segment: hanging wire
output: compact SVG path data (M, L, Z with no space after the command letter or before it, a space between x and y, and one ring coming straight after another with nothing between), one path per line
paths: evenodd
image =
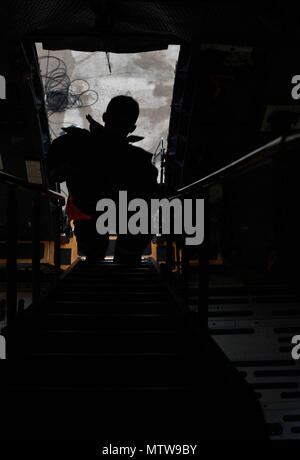
M90 88L90 86L87 80L83 79L77 79L71 80L67 72L67 66L63 59L50 55L48 51L48 55L39 57L40 61L47 59L45 75L42 72L42 77L44 82L44 86L46 107L48 111L53 113L65 111L72 108L80 108L92 106L98 101L99 97L98 92ZM83 91L77 92L73 89L75 82L85 83L86 87ZM49 60L56 61L56 66L51 70L49 70ZM90 98L90 96L93 96L93 102L85 102L85 100Z
M112 72L112 69L110 60L110 56L109 52L106 52L106 56L108 67L111 75Z

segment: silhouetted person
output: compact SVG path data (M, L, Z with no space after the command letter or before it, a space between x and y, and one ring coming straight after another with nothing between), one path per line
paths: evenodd
M51 182L61 182L66 181L70 196L67 205L67 212L70 220L74 220L75 232L79 251L85 255L90 260L103 259L109 244L109 235L99 235L96 230L96 203L102 198L111 198L118 204L119 190L127 190L129 200L135 197L149 199L157 193L157 169L152 165L150 153L129 143L142 139L134 136L127 136L137 128L135 124L139 115L139 105L134 99L128 96L117 96L110 101L103 116L104 126L96 122L90 116L86 116L90 123L90 131L78 128L67 128L63 130L67 133L54 140L50 148L48 159L48 168ZM115 262L138 263L142 254L151 239L151 235L122 235L117 238L115 249Z

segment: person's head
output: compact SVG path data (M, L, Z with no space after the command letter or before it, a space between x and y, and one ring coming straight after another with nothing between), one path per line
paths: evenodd
M113 132L122 136L126 136L135 130L136 126L135 124L139 115L139 106L136 100L129 96L121 95L112 98L107 107L106 111L103 115L103 120L105 124L105 128Z

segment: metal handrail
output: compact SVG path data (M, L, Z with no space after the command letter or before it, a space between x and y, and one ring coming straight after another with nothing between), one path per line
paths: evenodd
M264 165L271 161L272 157L277 154L284 145L285 149L293 148L295 143L300 145L300 133L277 137L274 141L272 141L260 147L240 158L208 175L192 183L177 190L176 195L169 198L179 198L210 186L218 181L221 181L234 175L238 172L245 172Z
M190 197L195 196L197 192L202 192L203 196L207 196L206 191L208 187L225 179L231 178L267 164L271 162L275 155L281 153L283 148L285 152L295 147L295 144L300 146L300 133L295 134L289 134L279 137L272 141L206 176L188 185L181 188L172 196L168 199L178 198L181 199L188 196ZM207 242L204 242L198 250L198 254L194 255L198 260L198 281L199 285L198 294L198 318L200 327L207 328L207 309L203 308L206 305L208 296L207 289L207 277L208 251ZM182 260L175 263L181 266L181 278L183 283L184 297L188 300L189 266L188 262L189 255L184 244L181 247ZM173 264L172 247L172 238L167 238L167 258L166 260L167 270L170 274ZM205 217L205 223L209 220ZM207 206L204 211L207 213Z
M41 211L41 197L45 196L52 199L55 207L54 214L54 222L55 231L54 242L55 276L57 281L60 274L60 207L65 204L65 197L61 194L55 191L45 188L43 185L30 183L19 177L0 171L0 182L9 187L7 207L7 222L8 230L6 263L7 269L7 325L6 329L7 345L7 352L8 356L14 356L14 343L17 332L16 328L18 315L17 300L17 238L18 210L17 189L22 188L33 195L32 200L32 297L33 305L36 305L40 299L40 233Z
M65 197L61 194L52 190L46 188L39 184L30 183L21 178L2 171L0 171L0 182L1 182L18 187L31 191L40 195L47 196L50 198L54 198L60 200L61 204L65 204Z

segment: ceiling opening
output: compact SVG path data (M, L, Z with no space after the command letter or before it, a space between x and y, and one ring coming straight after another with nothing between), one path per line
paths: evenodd
M110 99L115 96L121 94L129 95L135 98L140 106L140 114L137 124L137 129L133 134L145 138L136 144L148 151L154 153L162 137L167 142L171 106L176 64L180 46L171 44L166 50L126 54L120 54L100 52L86 52L70 50L49 51L44 49L41 44L36 44L44 87L51 137L53 139L63 133L62 128L73 125L88 129L89 123L85 116L89 114L97 121L102 123L102 116Z

